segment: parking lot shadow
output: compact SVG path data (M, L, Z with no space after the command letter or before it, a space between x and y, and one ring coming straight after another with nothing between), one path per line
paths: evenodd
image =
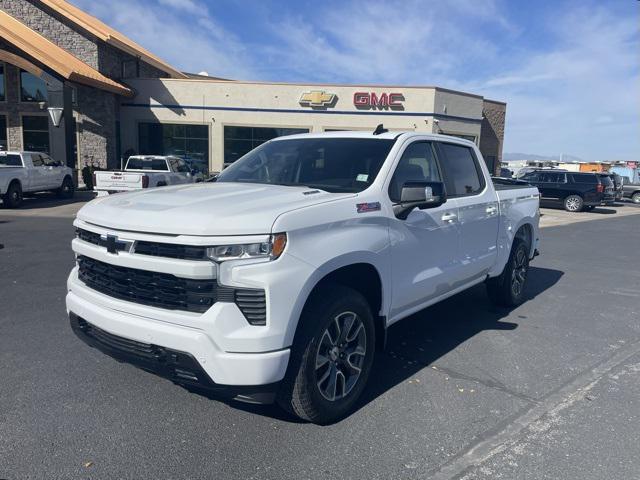
M517 323L502 321L512 310L493 306L487 297L484 285L481 284L421 311L389 327L385 352L378 352L367 387L357 405L356 410L362 408L385 392L406 381L423 369L429 367L440 358L480 332L488 330L513 330L519 327ZM563 275L562 271L544 268L530 267L525 293L528 301L536 297L556 284ZM292 422L298 422L298 420L286 414L275 406L257 406L230 402L235 408Z
M95 193L90 191L77 191L72 199L61 199L57 197L55 193L49 192L33 194L34 195L25 196L22 203L16 211L25 210L50 208L77 203L87 202L95 198ZM0 214L12 210L7 210L2 203L3 210L0 210Z

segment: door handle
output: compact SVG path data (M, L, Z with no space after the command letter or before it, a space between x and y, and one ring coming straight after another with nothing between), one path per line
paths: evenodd
M441 219L445 222L452 223L457 219L457 215L453 213L446 213L442 215Z
M492 215L496 214L498 210L497 207L493 206L490 206L486 208L486 212L488 215Z

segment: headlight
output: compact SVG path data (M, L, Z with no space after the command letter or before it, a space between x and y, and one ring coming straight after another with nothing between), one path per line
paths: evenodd
M230 260L260 258L269 258L271 261L277 259L284 251L287 241L287 237L285 233L273 234L267 242L247 244L225 245L210 247L207 248L207 257L216 262L220 262Z

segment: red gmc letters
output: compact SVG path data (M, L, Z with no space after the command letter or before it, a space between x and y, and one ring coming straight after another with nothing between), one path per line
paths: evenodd
M388 108L395 109L403 109L402 101L404 101L404 97L402 93L384 93L378 94L374 92L356 92L353 99L354 105L358 108L364 109L373 108L377 108L384 109Z

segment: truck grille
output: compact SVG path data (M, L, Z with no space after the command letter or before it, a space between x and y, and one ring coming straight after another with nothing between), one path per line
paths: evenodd
M114 298L164 309L203 313L217 302L235 303L251 325L266 325L266 297L263 289L237 289L219 285L215 279L199 280L181 278L168 274L112 265L84 256L78 256L79 279L92 289Z
M161 257L189 260L208 260L206 253L207 246L195 246L146 241L136 241L134 253L138 254ZM101 246L106 247L106 240L102 239L100 235L101 234L78 228L76 230L78 238L86 242ZM125 250L123 248L118 250Z
M135 249L134 253L153 256L190 260L208 260L206 253L206 247L200 246L194 246L143 241L137 241L135 244Z

